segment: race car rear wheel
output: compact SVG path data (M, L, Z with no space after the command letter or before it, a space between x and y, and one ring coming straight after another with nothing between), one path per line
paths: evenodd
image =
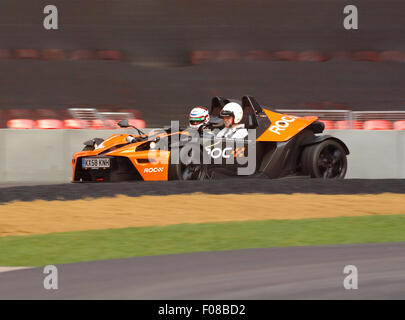
M312 178L335 179L343 179L347 170L347 161L345 149L343 147L340 143L331 139L329 139L322 142L305 147L302 154L302 165L303 173L312 177Z

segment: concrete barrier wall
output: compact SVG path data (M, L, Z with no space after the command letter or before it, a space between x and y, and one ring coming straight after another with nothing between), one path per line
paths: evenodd
M84 141L96 137L105 138L117 132L123 133L134 132L130 130L22 130L0 129L0 184L9 183L56 183L69 182L71 178L71 160L73 153L80 151ZM405 132L397 131L371 131L349 130L330 130L325 133L336 136L346 143L351 153L348 158L348 169L347 178L405 178Z
M400 178L405 178L405 132L399 131L379 131L357 130L329 130L324 133L330 134L344 141L350 150L350 154L348 157L348 167L347 178L373 178L377 179Z

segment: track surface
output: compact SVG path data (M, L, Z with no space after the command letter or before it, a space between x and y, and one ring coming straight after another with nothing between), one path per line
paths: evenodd
M43 287L43 268L37 268L0 273L0 299L405 299L405 243L369 244L333 246L273 248L158 256L58 265L59 289L47 291ZM344 290L343 283L345 276L342 271L346 265L355 265L358 269L358 290Z
M146 182L100 183L86 183L28 186L0 187L0 203L17 200L24 201L31 201L36 199L51 200L66 200L81 199L85 197L97 198L114 196L120 194L131 196L184 194L188 193L201 192L212 194L237 194L250 193L281 194L304 193L331 194L375 194L388 192L395 193L405 193L405 179L381 179L377 180L367 179L356 179L334 180L292 178L273 180L248 177L207 181L180 181Z

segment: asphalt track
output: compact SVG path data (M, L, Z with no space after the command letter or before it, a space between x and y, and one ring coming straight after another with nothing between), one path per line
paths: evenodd
M405 179L354 179L332 180L297 178L273 179L248 177L242 178L236 178L228 179L196 181L168 181L146 182L142 181L114 183L81 183L38 185L30 186L0 186L0 204L12 201L32 201L36 199L49 200L68 200L81 199L87 197L93 198L110 197L121 194L131 196L184 194L198 192L213 194L235 194L254 193L277 194L309 193L326 194L376 194L388 192L405 194Z
M44 290L43 285L43 268L36 268L0 273L0 299L195 299L405 299L405 243L381 243L332 246L272 248L143 257L58 265L58 290ZM346 265L356 265L358 272L358 290L346 290L342 284L346 275L342 271Z

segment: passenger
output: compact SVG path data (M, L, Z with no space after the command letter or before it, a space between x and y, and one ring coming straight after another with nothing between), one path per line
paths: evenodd
M243 117L243 112L242 108L239 104L234 102L230 102L224 106L220 113L220 117L224 120L225 127L218 133L216 137L218 138L239 139L243 139L248 136L248 132L244 125L245 124L239 124Z

